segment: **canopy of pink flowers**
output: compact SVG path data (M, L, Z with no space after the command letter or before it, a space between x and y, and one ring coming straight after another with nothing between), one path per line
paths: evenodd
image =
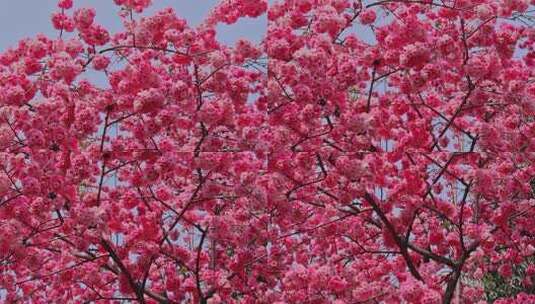
M486 303L489 299L483 284L488 273L496 273L506 282L518 281L525 291L509 295L495 303L535 303L534 286L535 222L535 201L532 186L535 170L535 34L532 1L524 0L277 0L221 0L201 25L193 27L171 8L146 15L151 0L114 0L123 29L113 33L95 21L96 10L77 7L73 0L60 0L50 19L59 35L27 37L0 55L0 302L11 303L457 303ZM219 24L233 25L243 18L264 18L268 20L259 44L242 39L229 46L218 41ZM105 79L105 86L94 81L94 75Z

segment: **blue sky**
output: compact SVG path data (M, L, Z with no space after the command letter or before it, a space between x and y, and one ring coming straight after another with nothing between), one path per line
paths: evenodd
M57 31L53 29L50 20L50 14L56 10L56 0L0 0L0 27L2 31L0 35L0 53L11 46L15 46L20 39L34 36L39 33L43 33L47 35L57 35ZM194 26L198 25L217 2L217 0L153 0L153 6L143 14L148 14L165 7L173 7L178 15L188 20L190 24ZM231 26L223 25L218 28L218 34L221 42L232 43L241 38L247 38L257 43L265 32L267 22L265 15L257 19L245 18ZM75 7L94 7L97 12L96 21L114 32L121 29L120 20L116 15L120 8L111 0L74 0Z

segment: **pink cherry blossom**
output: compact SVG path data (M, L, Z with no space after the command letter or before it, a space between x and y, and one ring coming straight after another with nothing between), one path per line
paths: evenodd
M354 303L533 303L535 240L534 178L535 174L535 113L533 1L368 1L336 0L218 1L197 26L171 8L156 10L151 0L115 0L118 29L107 28L95 9L75 7L76 1L59 0L50 20L56 34L40 34L14 42L0 57L0 303L16 303ZM248 17L266 25L255 41L240 36L230 45L222 39L222 27L237 30ZM511 293L494 300L491 279L495 277Z
M361 23L366 25L368 24L372 24L376 19L376 14L374 10L369 9L362 12L361 13L359 17L359 19Z
M77 28L80 30L85 29L92 25L93 23L96 12L94 9L88 8L83 8L76 10L73 15L74 20Z
M97 56L95 56L93 60L93 66L95 69L96 70L103 70L107 68L110 63L110 59L108 57L99 55Z
M59 0L58 3L58 7L64 9L68 9L72 8L73 4L73 0Z

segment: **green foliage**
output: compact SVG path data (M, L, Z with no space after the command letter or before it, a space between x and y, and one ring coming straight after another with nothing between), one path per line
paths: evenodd
M524 286L522 282L526 275L526 269L531 264L535 264L535 256L527 258L525 262L513 267L513 274L511 278L505 278L496 271L489 272L484 276L483 281L484 288L487 301L491 303L501 298L513 297L522 292L529 294L535 294L535 284L528 286ZM531 280L535 280L534 276Z

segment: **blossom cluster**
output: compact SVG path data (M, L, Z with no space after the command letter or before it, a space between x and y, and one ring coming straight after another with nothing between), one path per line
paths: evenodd
M150 14L151 0L114 0L123 29L115 33L96 22L96 9L79 7L75 0L60 0L50 19L59 35L27 37L0 55L0 303L115 303L123 301L145 303L469 303L532 303L535 274L535 34L530 0L400 1L320 0L220 0L199 26L192 26L170 7ZM235 26L241 18L267 18L266 29L257 43L241 38L232 46L219 41L219 25ZM495 299L487 284L495 277L504 284L515 285L512 292ZM95 74L106 82L94 81Z

